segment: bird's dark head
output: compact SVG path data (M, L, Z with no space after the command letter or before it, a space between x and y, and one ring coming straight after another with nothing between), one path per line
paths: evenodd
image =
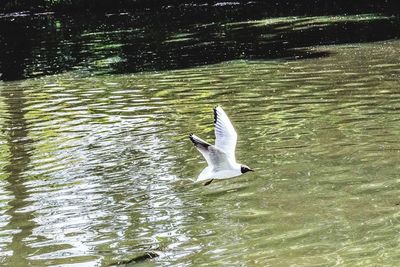
M249 167L245 165L241 165L241 173L245 173L251 171L255 171L253 170Z

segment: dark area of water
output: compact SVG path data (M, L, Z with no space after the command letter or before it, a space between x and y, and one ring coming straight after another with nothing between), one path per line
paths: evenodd
M270 0L266 1L258 0L159 0L54 0L26 0L22 1L10 0L5 0L0 2L0 11L9 12L17 12L22 10L69 12L73 13L91 11L101 12L106 11L124 11L134 9L150 8L155 9L161 9L165 7L193 7L218 6L248 8L250 7L263 8L271 14L283 16L288 15L309 15L332 14L349 14L377 12L394 14L399 12L399 6L398 1L394 0L375 1L371 0L358 1L336 0Z
M37 13L30 11L0 14L0 71L2 80L15 80L57 73L75 69L81 70L91 74L118 73L179 69L239 59L267 60L276 58L293 59L328 56L323 52L312 52L305 47L319 45L376 41L400 37L400 20L396 15L383 16L379 19L366 20L314 22L310 17L283 20L259 26L250 21L280 16L297 15L323 15L333 13L340 14L374 12L389 13L391 4L381 5L365 3L356 7L355 4L342 4L336 1L336 5L319 2L308 7L304 5L292 3L288 9L283 8L292 2L278 3L273 10L269 4L233 2L196 5L172 3L173 5L153 5L148 3L149 8L133 9L126 11L115 11L123 2L119 1L113 11L69 14L57 12Z

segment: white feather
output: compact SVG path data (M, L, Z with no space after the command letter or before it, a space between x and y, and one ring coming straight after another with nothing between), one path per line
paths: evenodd
M235 151L237 140L237 134L231 122L226 114L223 109L218 105L214 110L214 114L215 136L215 146L225 152L229 158L231 158L234 162L236 161L235 156Z

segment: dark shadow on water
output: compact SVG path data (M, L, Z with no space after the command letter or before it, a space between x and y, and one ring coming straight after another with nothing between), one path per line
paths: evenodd
M318 23L308 19L294 19L293 21L274 23L267 25L255 25L251 23L242 23L238 25L227 25L215 24L199 27L195 25L185 29L188 38L174 39L164 33L159 33L158 36L163 36L164 41L156 42L150 38L140 41L127 39L121 49L121 54L125 61L114 65L116 73L162 70L181 69L239 59L252 60L261 60L278 59L293 60L329 56L329 51L314 51L305 47L322 45L365 42L383 40L398 37L400 26L387 19L372 21L354 22Z
M134 11L100 14L63 15L50 13L43 14L25 13L3 14L0 18L0 72L3 80L14 80L51 74L72 70L78 70L89 75L109 73L125 73L166 70L188 68L238 59L255 60L283 59L288 60L329 56L328 52L317 52L306 47L331 44L367 42L398 38L400 34L399 18L395 16L386 17L377 15L344 17L340 19L333 17L301 17L273 18L277 15L288 16L279 11L266 10L250 5L208 6L185 6L142 9Z
M359 1L337 0L253 0L152 0L60 0L26 0L22 1L8 0L4 0L0 2L0 12L18 12L25 10L36 12L55 11L64 13L101 12L118 12L143 8L152 9L161 9L165 7L171 7L175 8L184 7L193 7L197 8L212 7L221 7L233 9L251 7L258 9L251 11L267 10L271 16L281 16L296 15L305 16L327 14L347 14L370 13L377 12L391 14L398 14L399 10L399 5L397 0L386 0L382 1L368 0Z
M4 212L9 218L8 225L2 228L13 232L10 236L11 241L6 247L8 251L13 253L10 257L6 257L2 262L3 266L27 266L31 265L29 257L35 249L29 246L27 239L32 238L33 230L37 225L35 221L35 215L32 209L23 210L32 205L30 197L29 189L26 184L27 180L25 172L29 171L29 164L31 160L31 149L29 148L32 141L29 136L28 124L25 117L27 112L25 111L26 103L25 95L23 90L3 90L0 92L1 96L4 100L6 111L8 115L4 123L3 128L9 153L8 163L3 170L6 175L7 184L6 189L12 197L8 204L9 208Z

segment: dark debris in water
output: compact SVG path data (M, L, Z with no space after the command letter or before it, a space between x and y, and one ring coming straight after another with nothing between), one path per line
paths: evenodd
M160 255L154 252L150 251L149 252L145 252L145 253L129 260L124 261L120 261L109 266L116 266L120 267L131 266L131 265L143 262L157 257Z

